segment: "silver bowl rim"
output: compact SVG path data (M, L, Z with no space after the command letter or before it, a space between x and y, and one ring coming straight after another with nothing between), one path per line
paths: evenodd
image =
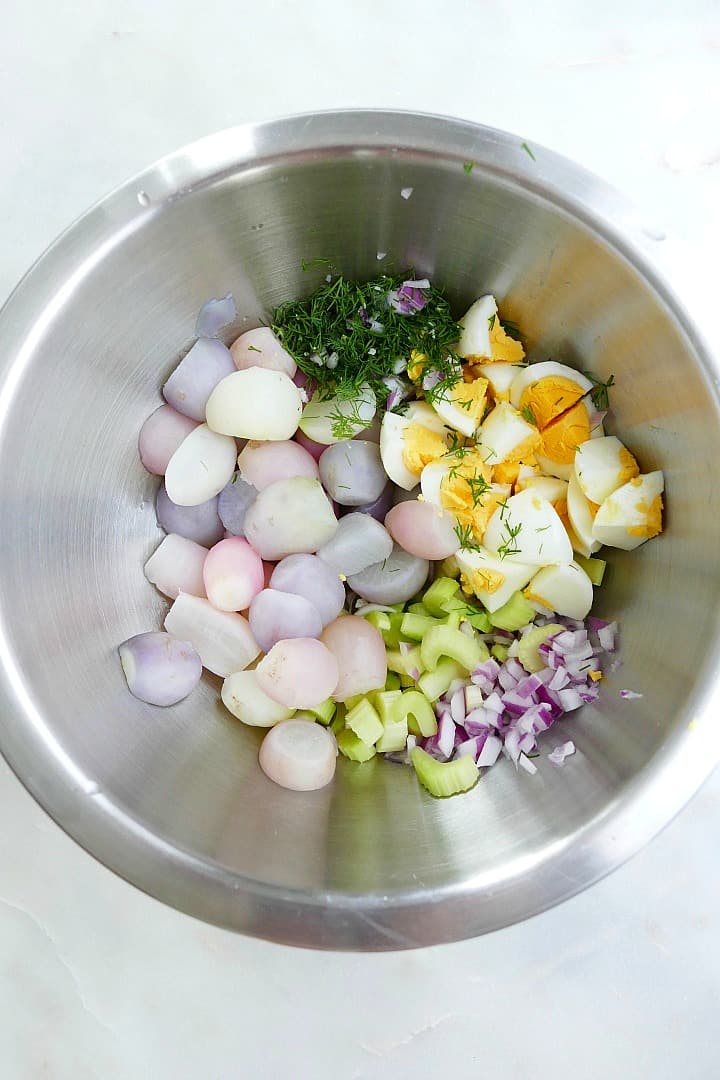
M18 695L18 684L12 683L17 708L0 720L0 751L20 781L55 822L93 857L140 890L188 914L230 929L297 945L337 949L397 949L465 939L518 922L570 898L621 865L667 825L697 791L720 760L720 730L713 720L720 697L711 672L718 670L719 642L698 675L693 699L693 732L677 740L648 785L640 772L622 795L570 840L555 844L534 866L521 858L503 868L503 873L448 886L386 894L295 890L250 879L165 841L104 795L89 799L94 784L78 774L59 747L40 761L33 756L35 743L25 741ZM651 286L689 342L717 400L720 375L717 364L682 302L682 283L672 275L674 245L645 224L632 204L604 181L551 150L517 135L454 117L408 111L348 109L294 115L228 128L182 147L125 181L75 220L34 262L0 310L0 338L15 344L0 357L0 423L12 397L17 353L33 329L28 318L54 299L61 281L77 282L90 273L108 251L168 204L247 168L330 150L346 154L401 152L475 163L478 175L491 174L528 190L576 219L616 250ZM526 902L507 905L508 890L530 870L533 878ZM578 872L575 855L579 845L583 850L582 869ZM0 657L5 645L0 610ZM161 860L166 873L158 878L156 861ZM432 919L442 907L442 928ZM407 930L420 919L422 933Z

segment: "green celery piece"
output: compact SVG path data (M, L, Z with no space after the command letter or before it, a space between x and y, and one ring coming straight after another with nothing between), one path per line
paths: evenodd
M400 675L394 671L388 671L385 687L385 691L393 691L400 688Z
M466 615L465 618L473 627L483 633L488 633L493 628L488 614L483 612L479 612L476 614Z
M460 623L463 619L460 610L453 610L447 614L443 621L443 625L453 630L459 629Z
M386 614L390 624L389 628L382 632L383 639L387 648L396 649L401 639L400 628L403 617L403 612L391 612Z
M386 654L388 670L401 676L407 673L406 670L405 657L397 650L387 650Z
M430 702L436 701L442 694L446 692L454 679L466 677L467 671L452 659L440 659L434 671L427 671L422 674L418 684L418 688Z
M347 711L345 720L346 728L352 731L368 746L373 746L383 733L383 725L376 710L367 698L364 698Z
M337 706L333 698L329 698L314 708L304 710L311 715L313 719L317 721L324 726L330 725L335 715Z
M378 691L373 694L373 704L384 727L389 723L394 722L392 707L395 702L401 699L402 693L399 688L389 691Z
M546 664L539 652L539 646L549 638L563 631L564 627L560 624L548 624L541 627L537 627L530 631L518 641L517 658L526 670L530 673L539 672Z
M337 734L336 738L339 751L346 757L353 761L361 763L368 761L375 756L376 751L374 746L369 746L365 743L351 730L347 728Z
M405 722L408 731L414 735L426 737L437 733L437 720L430 701L419 690L408 690L403 693L400 698L392 704L391 717L394 723Z
M585 571L594 586L600 586L602 583L607 564L605 560L597 558L586 558L576 552L574 555L575 562Z
M356 705L365 700L365 694L358 694L350 697L345 700L344 704L347 712L353 709Z
M387 612L374 610L364 616L361 609L359 613L369 623L381 632L389 630L391 625L390 619Z
M436 668L441 657L448 658L457 662L463 669L465 673L471 672L489 657L489 653L484 644L476 638L468 636L458 629L441 625L430 630L425 636L420 647L424 667L431 672Z
M459 583L451 578L439 577L427 589L423 597L423 603L431 615L441 618L448 613L443 605L459 592Z
M480 773L471 755L464 755L446 763L440 762L436 760L419 747L415 747L411 753L411 760L420 782L432 796L442 798L465 792L474 787L478 780Z
M422 641L425 633L433 627L438 625L437 619L427 616L415 614L408 612L403 617L400 629L402 636L418 642Z
M507 658L509 650L509 646L499 644L495 644L491 649L491 655L502 664Z
M375 745L376 751L384 753L401 751L405 749L407 743L408 731L408 725L407 721L403 720L398 722L384 725L383 733Z
M503 606L489 616L494 627L511 632L515 632L532 621L536 615L536 611L525 598L521 591L516 591Z
M416 681L411 675L407 674L402 674L399 676L400 680L400 684L401 688L411 688L416 685Z
M331 723L330 729L337 737L339 733L345 730L345 726L346 708L344 704L337 702L336 711L334 718Z
M428 617L430 616L430 612L423 603L410 603L407 608L407 612L417 615Z

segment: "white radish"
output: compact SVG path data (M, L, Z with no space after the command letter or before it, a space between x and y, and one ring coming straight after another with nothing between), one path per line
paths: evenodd
M207 402L206 413L207 423L212 430L225 435L255 440L285 440L290 438L297 429L302 410L302 400L300 391L285 373L258 367L254 367L241 371L237 371L223 379L214 389Z
M264 588L264 572L261 558L245 540L239 537L232 537L220 541L208 553L204 564L203 575L206 593L213 606L223 611L245 611L252 601Z
M221 698L225 706L237 719L250 726L268 728L292 716L293 710L282 705L267 696L258 686L255 670L244 670L230 675L224 680L221 692Z
M259 751L259 764L268 778L280 786L294 791L311 791L325 787L334 777L337 758L337 746L333 733L318 725L302 720L290 719L273 727L266 735Z
M169 405L163 405L152 413L143 424L138 437L138 449L140 458L147 471L156 475L164 475L171 459L187 436L198 426L196 422L178 412Z
M166 630L182 640L189 641L200 656L203 666L214 673L223 677L244 669L259 655L260 651L253 637L248 621L239 614L220 611L212 606L208 600L180 593L167 614L164 624Z
M237 448L234 439L213 431L206 425L200 425L189 434L171 457L165 475L166 492L171 501L181 506L194 506L207 501L219 493L230 480L234 471Z
M387 657L385 645L380 632L365 619L359 616L343 615L327 626L322 633L321 640L334 656L338 666L338 679L333 695L337 701L345 701L351 697L384 687L387 676Z
M259 492L278 480L301 476L317 479L319 474L318 464L311 454L292 439L272 442L249 441L239 455L237 463L241 478Z
M309 709L318 706L333 694L338 682L338 666L335 656L322 642L312 638L295 638L279 641L260 662L256 669L258 685L272 699L290 708L297 709Z
M292 379L296 375L297 365L293 358L283 347L269 327L258 327L241 334L231 346L230 350L236 369L241 370L253 367L259 367L283 372Z
M460 546L456 528L456 521L451 512L440 510L430 502L406 501L390 509L385 519L385 527L398 545L411 555L430 560L441 560L457 552Z
M339 575L349 576L360 572L375 563L380 562L391 554L394 542L387 530L370 515L362 513L352 513L339 520L336 533L327 544L318 550L318 556L325 562Z
M310 554L295 554L284 559L276 565L270 578L270 586L274 589L302 596L313 604L319 612L324 626L337 617L345 604L345 588L335 571L318 556Z
M313 553L328 542L335 533L338 525L332 506L319 481L304 477L276 481L259 494L247 511L244 521L244 535L263 559L276 560L294 553Z
M298 637L319 638L323 627L319 612L313 603L301 596L272 589L265 589L257 594L251 603L248 617L253 634L262 651L267 653L279 641Z
M208 549L193 541L176 534L168 534L145 564L144 571L147 580L157 587L160 592L174 600L180 592L191 594L198 597L206 597L206 592L203 576L203 569Z

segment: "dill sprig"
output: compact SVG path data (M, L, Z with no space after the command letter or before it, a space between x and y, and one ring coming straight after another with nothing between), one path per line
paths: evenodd
M464 526L457 524L454 530L460 544L460 547L469 550L480 551L481 547L474 539L472 526L468 525Z
M473 502L473 509L479 505L483 505L483 497L490 489L491 485L481 476L473 475L475 476L463 478L470 489L471 495Z
M511 555L519 554L520 549L515 542L522 528L522 523L513 526L509 522L505 522L504 526L506 535L504 540L498 547L498 554L501 560Z
M599 379L589 372L586 371L582 373L594 383L593 389L589 393L594 405L598 411L603 411L609 409L609 399L608 392L609 388L615 384L615 379L614 374L610 375L606 382Z
M388 391L381 380L393 375L398 360L407 360L414 349L427 357L425 370L438 372L442 380L425 396L430 400L443 395L460 380L461 365L452 348L459 338L459 327L442 292L432 286L423 291L427 302L422 309L409 314L398 313L388 302L388 294L414 275L410 272L397 275L383 274L365 283L355 283L341 276L323 285L305 299L291 301L280 306L273 313L272 328L299 367L313 382L321 398L353 399L363 384L369 384L379 397ZM327 367L327 357L338 358L334 367Z
M537 427L537 421L532 409L529 404L525 404L521 410L521 414L526 421L531 424Z

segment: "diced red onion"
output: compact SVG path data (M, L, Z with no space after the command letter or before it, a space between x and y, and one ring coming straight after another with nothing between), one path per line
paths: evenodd
M533 776L537 772L537 768L531 760L524 753L520 753L518 760L518 764L526 771Z
M237 315L236 305L232 294L228 293L224 298L212 298L204 303L198 315L195 330L196 337L214 337L225 327L233 322Z
M612 622L603 627L599 627L597 631L598 640L602 648L607 652L614 652L616 647L617 623Z
M460 688L453 693L450 703L450 710L452 719L457 723L463 723L466 716L464 688Z
M437 737L437 748L446 760L450 758L454 749L455 728L455 724L451 717L447 715L439 719Z
M502 749L502 741L498 736L490 735L486 739L476 760L476 764L480 767L488 767L494 765Z
M548 755L548 761L555 766L562 766L566 758L576 752L575 744L570 740L558 746Z
M634 700L641 699L644 695L641 693L626 689L620 689L620 695L622 699L629 700Z

